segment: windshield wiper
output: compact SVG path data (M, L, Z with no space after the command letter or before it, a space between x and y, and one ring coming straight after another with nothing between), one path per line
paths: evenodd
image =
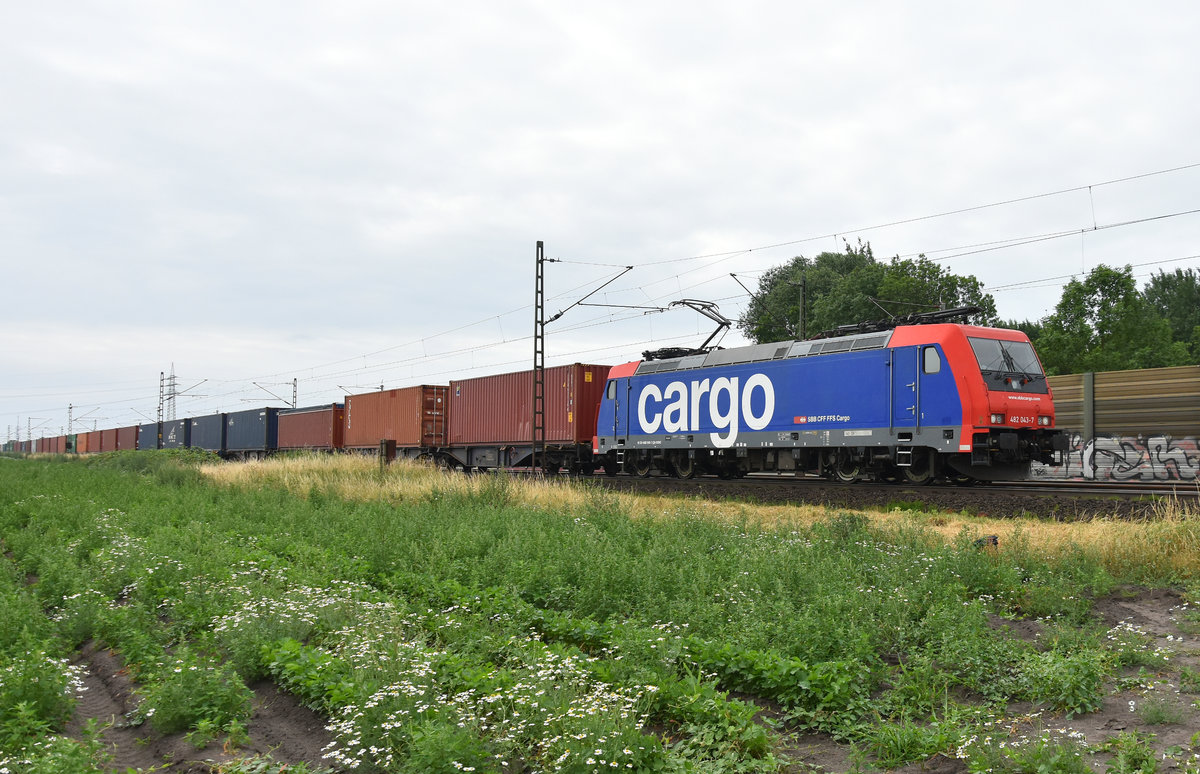
M1001 348L1001 354L1005 365L1011 373L1022 373L1018 368L1007 348L1002 345Z

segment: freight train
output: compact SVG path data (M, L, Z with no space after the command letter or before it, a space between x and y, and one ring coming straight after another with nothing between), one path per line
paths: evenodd
M1021 331L949 323L952 312L908 317L904 324L847 326L815 339L706 350L662 350L618 366L576 364L543 370L545 450L536 458L539 469L583 473L735 477L762 471L816 474L846 482L863 479L902 480L921 485L939 479L1011 480L1027 477L1031 463L1061 464L1068 440L1056 426L1052 392L1032 345ZM282 450L367 451L393 458L424 459L445 467L478 470L533 466L533 371L525 371L347 396L345 402L298 409L263 408L44 439L17 451L79 452L182 447L206 448L229 458L257 458Z

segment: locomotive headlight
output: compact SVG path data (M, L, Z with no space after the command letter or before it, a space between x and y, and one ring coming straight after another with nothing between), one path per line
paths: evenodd
M1005 415L1001 414L994 413L990 415L990 420L991 424L1004 424L1004 416Z
M1038 425L1043 426L1049 426L1051 423L1051 418L1047 416L1038 416Z

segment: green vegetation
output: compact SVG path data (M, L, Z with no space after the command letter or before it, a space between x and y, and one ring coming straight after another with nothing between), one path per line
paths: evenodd
M877 261L869 243L860 240L856 246L846 242L842 252L823 252L811 259L800 256L763 274L751 302L738 324L747 337L758 343L800 338L802 329L808 337L841 325L969 305L979 306L983 311L971 319L976 324L994 323L997 319L994 300L974 276L954 274L924 256L913 259L892 258L889 262Z
M495 476L472 490L432 486L424 497L359 503L316 493L301 498L278 488L218 487L176 459L143 453L81 461L16 461L1 468L0 533L7 556L0 579L0 667L24 678L0 683L0 768L51 744L99 762L97 750L58 735L70 710L72 672L63 659L85 641L96 640L120 653L139 688L138 720L163 733L186 732L199 745L218 738L236 746L253 724L247 684L267 676L329 719L334 737L324 764L364 771L589 771L593 770L767 772L786 766L784 734L815 729L851 743L880 767L957 753L975 770L1074 770L1079 742L1054 736L998 747L1009 702L1029 702L1068 717L1097 708L1111 680L1127 667L1159 668L1172 653L1144 654L1145 634L1128 627L1098 632L1089 626L1089 601L1119 582L1096 561L1076 553L1051 562L1018 541L1001 553L979 549L969 531L950 541L912 521L884 527L854 513L773 528L711 520L686 505L654 519L631 519L615 498L593 490L569 511L523 504L511 480ZM999 618L1042 618L1047 635L1037 644L1010 636L994 622ZM247 759L228 771L275 771L266 759Z
M1200 350L1192 351L1196 338L1192 329L1176 331L1177 312L1196 313L1185 303L1179 303L1166 289L1179 284L1164 273L1153 277L1146 293L1139 292L1130 267L1116 269L1101 265L1091 270L1086 277L1068 282L1054 312L1039 323L1041 330L1034 343L1049 374L1118 370L1182 365L1200 362ZM1191 274L1193 287L1196 278Z

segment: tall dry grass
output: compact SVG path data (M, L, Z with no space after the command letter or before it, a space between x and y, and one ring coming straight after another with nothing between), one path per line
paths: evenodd
M488 476L450 472L423 463L397 460L381 471L377 458L361 455L314 455L291 456L236 464L213 464L201 466L201 471L213 480L226 485L280 487L302 497L314 492L356 501L385 501L400 502L427 499L435 489L446 494L468 496L479 495L488 482ZM583 504L585 494L579 487L573 486L565 479L522 479L515 476L512 480L513 502L532 507L572 507Z
M905 522L918 521L949 539L964 532L998 536L1000 553L1018 546L1050 560L1068 558L1074 555L1094 559L1116 577L1133 580L1200 579L1200 513L1185 501L1168 500L1158 503L1147 517L1135 520L1103 517L1071 522L1046 521L1027 517L1005 518L976 517L959 514L917 514L901 511L870 514L877 523L898 525Z
M1000 553L1020 548L1051 560L1080 556L1096 560L1117 577L1134 580L1200 579L1200 512L1182 500L1163 500L1149 517L1138 520L1098 518L1086 521L1056 522L1025 518L993 518L954 513L925 513L899 509L864 512L876 526L899 529L919 524L949 542L963 535L997 535ZM202 473L222 485L249 487L280 487L302 497L314 492L355 501L417 501L429 498L435 489L442 493L477 497L489 484L489 477L450 472L420 463L396 461L381 472L377 459L358 455L315 455L286 457L240 464L214 464L202 466ZM821 506L777 506L606 492L602 494L633 518L705 518L785 530L809 525L828 518L831 510ZM567 479L525 478L514 475L505 490L512 505L568 512L582 507L596 496L595 488Z

